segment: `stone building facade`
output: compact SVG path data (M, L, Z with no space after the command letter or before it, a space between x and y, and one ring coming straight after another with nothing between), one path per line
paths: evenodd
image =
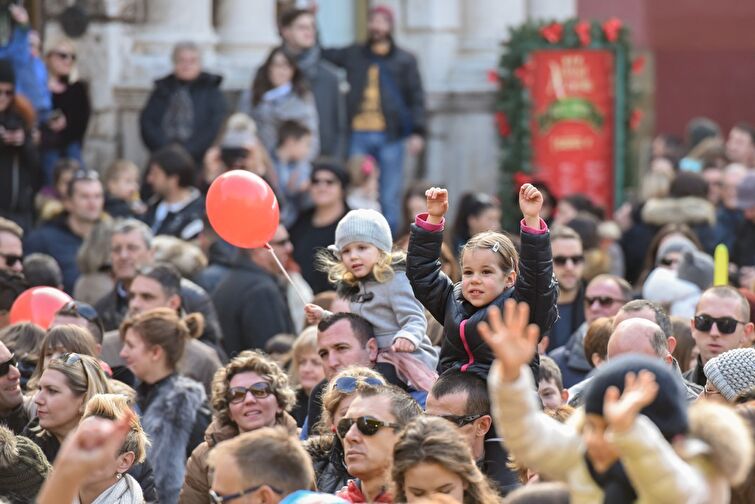
M144 167L148 155L139 137L138 116L155 80L170 72L170 50L177 41L191 39L202 47L205 68L224 76L223 87L232 98L251 82L252 74L271 48L279 42L276 27L277 4L275 0L86 0L80 2L91 16L86 33L76 40L81 77L90 83L93 106L93 116L86 140L85 159L89 166L101 169L117 157L125 157ZM396 40L417 55L427 94L429 132L426 152L421 160L408 160L427 179L448 185L454 193L467 190L491 190L495 185L499 152L493 118L494 86L487 78L488 71L496 67L501 43L510 27L531 19L562 19L576 15L576 0L318 0L318 23L324 40L339 40L338 32L357 20L338 17L338 12L364 12L365 3L380 3L392 7L396 15ZM62 35L62 29L56 18L73 1L61 0L43 0L44 36L48 42ZM353 8L362 1L361 9Z

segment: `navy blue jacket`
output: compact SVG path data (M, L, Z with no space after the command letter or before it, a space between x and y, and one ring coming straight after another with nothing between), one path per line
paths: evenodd
M79 271L76 259L77 253L83 242L83 238L73 233L67 223L68 214L64 213L56 219L46 223L26 235L24 242L24 251L26 256L32 253L42 253L52 256L61 268L63 276L63 283L65 291L71 294L75 283L79 275Z

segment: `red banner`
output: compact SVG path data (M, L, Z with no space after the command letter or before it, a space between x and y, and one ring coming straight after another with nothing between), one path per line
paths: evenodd
M583 193L605 208L608 214L612 213L614 188L613 171L614 98L614 56L610 50L543 50L533 52L527 68L532 95L532 117L531 121L533 164L537 178L544 180L558 197L576 193Z

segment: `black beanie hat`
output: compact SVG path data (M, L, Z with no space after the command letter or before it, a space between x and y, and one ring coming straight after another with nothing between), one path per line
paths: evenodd
M344 189L348 188L349 180L349 176L345 169L336 162L330 161L314 161L311 173L311 180L314 181L316 173L320 171L328 171L335 175Z
M7 83L15 84L15 72L11 61L7 59L0 59L0 82Z
M611 386L615 386L623 392L626 374L631 371L637 373L642 370L647 370L653 373L659 386L658 395L652 403L639 412L648 417L658 428L666 439L670 441L676 435L686 433L688 428L686 393L680 380L663 361L645 356L634 354L620 356L610 360L596 371L586 391L584 404L586 412L603 416L603 407L605 391Z

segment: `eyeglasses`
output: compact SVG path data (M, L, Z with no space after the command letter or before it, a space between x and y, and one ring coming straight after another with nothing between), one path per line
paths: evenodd
M8 268L9 267L14 267L16 263L21 262L22 262L23 258L22 256L14 254L8 254L0 253L0 257L3 257Z
M315 186L320 185L324 185L331 186L337 184L337 180L335 179L328 179L316 178L312 180L312 185Z
M670 258L664 257L659 260L659 264L668 267L672 266L678 263L680 259L674 258Z
M623 299L617 299L606 296L585 297L585 302L588 306L592 306L597 300L601 307L606 307L610 306L615 303L623 303L626 301Z
M558 266L564 266L570 260L574 265L578 265L584 262L584 255L575 255L573 256L554 256L553 259L554 264Z
M268 397L272 392L270 384L264 381L262 382L258 382L253 384L248 387L231 387L228 391L227 396L230 403L235 404L242 402L246 397L247 393L251 393L256 399L262 399Z
M87 180L99 180L99 175L97 171L85 169L77 169L74 173L72 181Z
M705 332L709 332L712 328L714 322L718 330L722 334L731 334L735 331L738 324L746 324L746 322L740 321L730 317L721 317L715 318L705 314L695 315L693 320L695 329Z
M14 354L12 354L9 360L4 362L0 363L0 377L6 376L10 370L10 367L18 367L18 362Z
M382 428L388 428L399 429L400 425L389 422L384 422L368 416L363 416L355 419L349 418L344 418L340 420L337 426L337 435L343 440L353 425L356 423L358 430L363 434L367 436L374 436Z
M65 353L54 359L63 363L67 366L72 366L81 361L81 356L76 353Z
M385 383L377 378L371 377L360 378L349 376L339 377L335 382L334 387L338 392L350 394L355 392L359 384L375 387L380 387L385 386Z
M481 413L477 414L463 416L451 415L438 415L438 417L448 421L460 428L472 423L478 419L484 416L486 414Z
M235 494L225 495L221 495L212 490L209 491L210 500L215 504L223 504L242 497L255 492L266 485L264 484L253 486ZM267 485L273 492L280 495L282 492L274 487Z
M69 60L76 61L77 56L75 55L77 54L61 51L52 51L51 54L61 59L66 60L71 59Z

